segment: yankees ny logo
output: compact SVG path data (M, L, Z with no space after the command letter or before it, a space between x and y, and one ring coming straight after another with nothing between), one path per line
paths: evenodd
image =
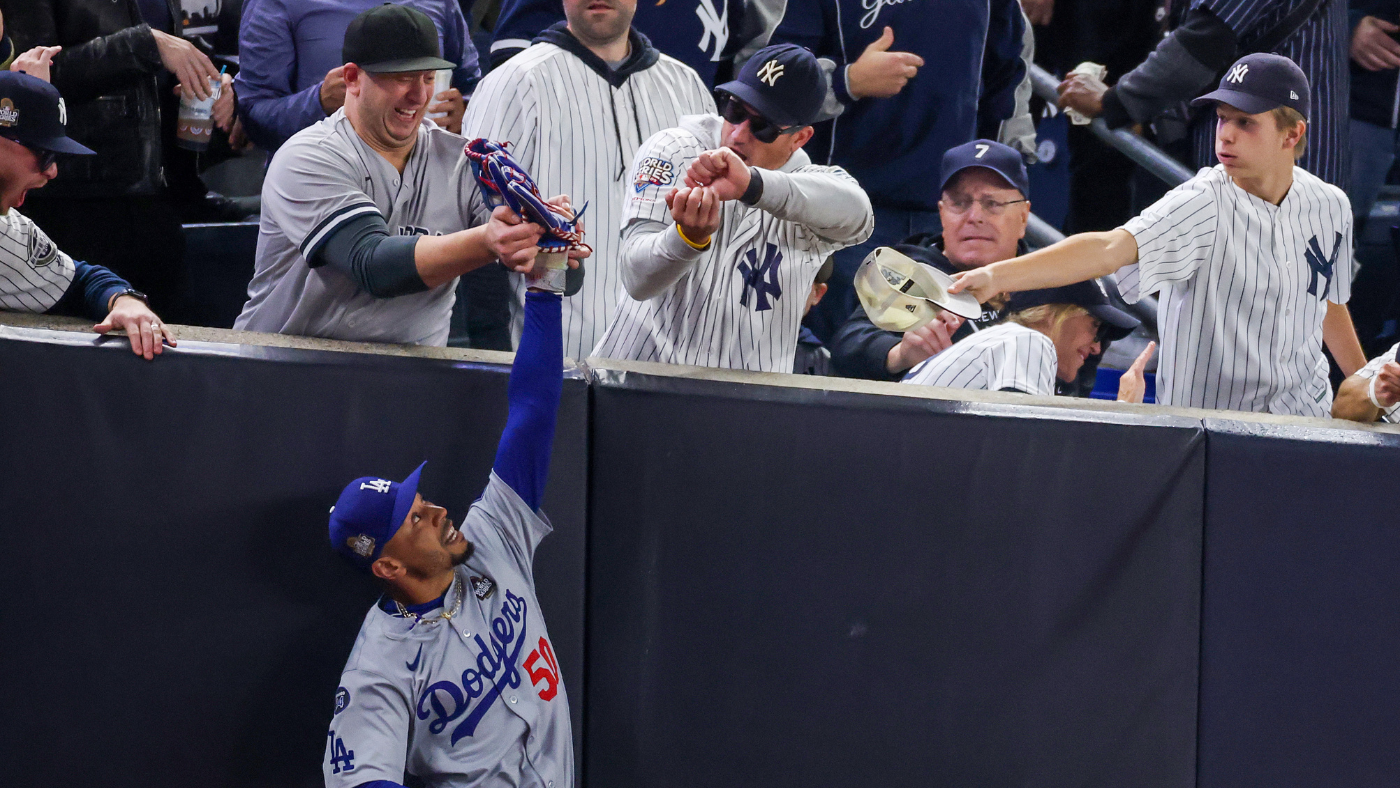
M784 70L784 66L780 64L775 59L767 62L757 73L757 77L771 87L774 86L778 78L782 77Z
M723 11L717 11L710 0L700 0L695 12L702 22L702 36L698 46L703 51L708 51L710 42L713 38L714 48L710 58L712 62L720 61L729 37L728 18L728 3L724 0L720 0Z
M1309 248L1305 250L1305 255L1310 271L1307 293L1311 295L1318 295L1320 300L1326 297L1333 277L1335 264L1338 259L1343 238L1342 233L1336 233L1333 249L1330 256L1325 258L1317 237L1313 236L1308 242ZM1319 279L1326 277L1326 281L1319 294L1317 286Z
M360 489L370 489L379 493L389 493L391 481L383 479L377 479L372 481L361 484Z
M751 249L744 254L745 260L739 263L738 269L743 277L744 288L740 301L741 305L749 306L749 295L751 289L755 295L755 311L764 311L772 309L772 303L767 299L771 295L774 299L781 298L782 291L777 279L778 270L783 258L776 245L767 243L762 264L757 262L757 250Z
M1227 77L1227 81L1235 83L1242 83L1244 78L1248 71L1248 64L1239 64L1231 69Z

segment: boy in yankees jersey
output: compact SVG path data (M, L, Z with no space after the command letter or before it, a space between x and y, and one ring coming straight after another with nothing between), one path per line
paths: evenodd
M645 142L633 163L623 225L622 279L626 292L609 327L592 353L597 356L773 372L792 372L800 323L815 275L832 252L864 241L873 230L873 213L869 199L854 179L839 167L813 165L801 148L810 138L827 90L827 80L812 52L787 43L762 49L743 66L736 80L720 86L721 116L690 116Z
M1124 267L1119 286L1128 302L1160 290L1159 328L1163 348L1158 368L1158 394L1161 404L1322 417L1329 416L1332 399L1323 342L1348 376L1366 363L1346 308L1351 282L1352 216L1345 193L1294 165L1305 146L1310 97L1308 81L1296 64L1280 56L1260 52L1240 59L1226 72L1217 90L1196 100L1195 104L1214 104L1218 118L1215 146L1220 165L1203 170L1122 227L1109 232L1079 234L1030 255L961 274L950 292L969 291L983 301L995 293L1041 288L1102 276Z
M560 295L532 289L527 295L523 333L509 382L509 416L485 491L471 507L460 527L418 492L421 465L401 483L369 476L349 483L331 511L329 533L332 547L358 568L374 577L386 593L367 615L343 673L328 734L323 767L326 788L395 788L411 773L430 786L567 788L574 783L573 747L567 696L536 595L532 567L535 548L552 527L538 510L544 491L562 385L563 354Z

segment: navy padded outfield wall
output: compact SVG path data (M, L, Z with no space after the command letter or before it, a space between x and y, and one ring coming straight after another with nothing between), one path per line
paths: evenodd
M485 485L505 418L507 367L366 355L188 343L148 364L120 344L91 348L91 335L48 332L83 346L0 340L0 430L7 465L0 479L7 561L0 578L0 677L0 786L142 786L317 786L339 675L376 589L330 552L326 513L348 480L369 474L401 479L426 458L420 490L459 520ZM543 507L556 529L537 551L538 592L571 699L582 698L583 601L587 386L578 378L565 381L550 484ZM582 703L576 700L574 729L581 726Z
M1172 417L1138 418L1041 408L981 406L972 412L962 403L603 373L593 392L589 631L588 784L594 786L1193 786L1194 777L1204 440L1199 421Z
M1340 786L1374 788L1400 786L1400 514L1396 493L1400 472L1400 435L1352 431L1270 427L1246 422L1208 419L1208 468L1202 630L1200 786L1206 788L1245 786Z

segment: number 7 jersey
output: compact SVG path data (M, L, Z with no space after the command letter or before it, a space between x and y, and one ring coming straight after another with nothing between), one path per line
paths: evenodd
M424 613L422 622L399 615L388 599L369 610L342 676L326 745L323 771L327 788L349 788L380 779L403 784L406 772L419 776L430 786L530 786L564 788L573 785L573 749L567 697L536 595L531 567L535 548L552 527L493 472L482 498L472 506L460 530L475 546L471 557L461 566L440 607ZM460 608L449 621L439 616L456 608L460 594Z

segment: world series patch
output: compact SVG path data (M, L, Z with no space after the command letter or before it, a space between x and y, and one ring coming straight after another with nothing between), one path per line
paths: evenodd
M639 193L651 186L662 186L671 184L674 180L674 168L670 161L654 157L648 157L642 161L634 185L635 191Z

